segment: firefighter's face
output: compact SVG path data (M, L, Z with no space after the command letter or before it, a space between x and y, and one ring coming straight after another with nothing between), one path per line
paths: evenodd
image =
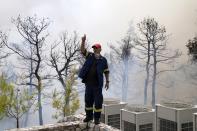
M101 50L101 48L95 48L97 47L93 48L94 53L96 54L100 54Z

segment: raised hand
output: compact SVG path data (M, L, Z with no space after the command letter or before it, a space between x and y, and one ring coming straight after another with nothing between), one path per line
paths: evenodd
M81 45L81 53L84 54L85 54L86 50L85 47L86 35L84 33L84 36L80 39L82 40Z
M82 38L82 43L85 43L86 39L86 34L84 34L84 36Z

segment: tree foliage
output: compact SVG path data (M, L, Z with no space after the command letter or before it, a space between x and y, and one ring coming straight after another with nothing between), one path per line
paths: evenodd
M4 76L2 74L0 77L0 119L2 119L6 114L7 109L8 105L10 105L12 102L14 93L14 89L12 85L8 83L7 82Z
M32 105L29 105L28 103L29 101L33 101L33 95L30 96L27 89L24 89L20 90L19 88L15 88L11 102L8 104L6 109L7 115L8 117L13 118L16 120L16 127L19 128L20 123L19 121L22 116L30 109ZM32 104L34 103L32 102L31 102Z
M14 118L16 121L17 128L19 128L19 120L27 111L31 106L29 106L28 102L33 100L33 95L31 96L29 96L26 89L20 90L18 89L20 88L15 88L15 86L13 86L13 84L8 83L4 76L2 74L0 77L0 117L1 119L6 116L12 118Z
M31 64L31 69L27 68L29 69L26 73L25 79L26 81L25 85L30 85L34 86L37 90L38 101L39 115L39 122L41 126L43 124L42 107L42 96L41 92L42 92L44 86L42 81L44 76L42 76L42 65L44 57L43 54L43 48L45 44L45 41L49 34L46 31L50 23L48 19L46 18L38 18L37 16L21 18L21 16L18 16L17 18L12 21L15 25L17 29L18 33L19 33L23 40L22 45L20 44L12 43L11 45L7 44L7 47L10 49L28 63L26 66ZM29 79L33 79L31 83L29 83ZM28 71L31 70L30 72Z
M63 105L64 111L62 112L64 117L68 115L68 114L72 114L72 110L70 110L70 101L71 97L70 93L72 92L71 88L72 89L69 81L74 81L70 79L73 74L72 67L76 65L78 60L81 58L80 51L79 41L78 36L76 32L74 32L72 36L69 37L68 33L64 32L61 36L59 42L54 44L51 48L50 57L50 63L49 65L56 71L56 75L51 76L56 79L61 83L63 90L63 98L61 99L65 100L61 102ZM58 105L58 101L54 102L55 103L53 104Z
M78 92L77 91L74 87L76 83L76 70L72 70L72 71L68 76L66 82L66 93L64 90L63 92L61 91L54 90L53 94L52 107L56 109L56 113L52 116L57 119L60 117L69 116L69 115L73 115L79 107L80 103L78 96ZM68 102L69 100L69 103L65 103Z

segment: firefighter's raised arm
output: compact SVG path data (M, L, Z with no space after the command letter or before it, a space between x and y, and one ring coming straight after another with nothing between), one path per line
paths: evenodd
M81 49L81 53L84 54L86 53L85 44L86 39L86 35L84 34L83 38L82 36Z

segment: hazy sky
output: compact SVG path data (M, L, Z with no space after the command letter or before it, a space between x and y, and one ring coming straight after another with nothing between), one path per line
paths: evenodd
M57 35L62 31L67 30L69 33L75 30L82 36L85 32L90 42L101 42L103 46L103 52L107 52L107 43L114 43L122 38L125 34L129 26L130 21L133 21L133 26L136 27L136 23L140 22L145 17L152 17L156 19L160 24L165 26L167 30L167 33L172 34L169 43L172 47L181 49L186 56L186 49L185 45L188 39L193 37L197 32L197 0L0 0L0 29L6 30L13 29L13 24L11 24L11 18L16 18L19 14L22 16L28 16L36 14L40 17L46 17L50 18L52 22L50 28L51 36ZM10 37L11 41L14 42L16 38ZM169 94L169 89L168 92L163 94ZM191 91L194 95L196 93ZM182 84L181 82L178 84ZM138 91L136 87L136 91Z
M52 33L56 34L62 31L66 30L70 32L75 30L81 35L86 32L88 39L92 42L101 42L104 47L108 43L114 43L122 38L125 34L129 26L130 21L134 22L134 27L136 27L136 23L140 22L143 18L148 16L153 17L162 25L166 27L168 33L172 35L170 41L170 45L176 45L175 47L183 50L185 49L185 45L188 39L193 37L197 31L197 0L0 0L0 15L1 19L0 24L0 29L12 29L11 24L12 25L10 21L11 17L16 18L19 14L23 16L33 15L36 14L42 17L48 17L52 20L52 24L50 25ZM103 52L108 51L105 47Z

